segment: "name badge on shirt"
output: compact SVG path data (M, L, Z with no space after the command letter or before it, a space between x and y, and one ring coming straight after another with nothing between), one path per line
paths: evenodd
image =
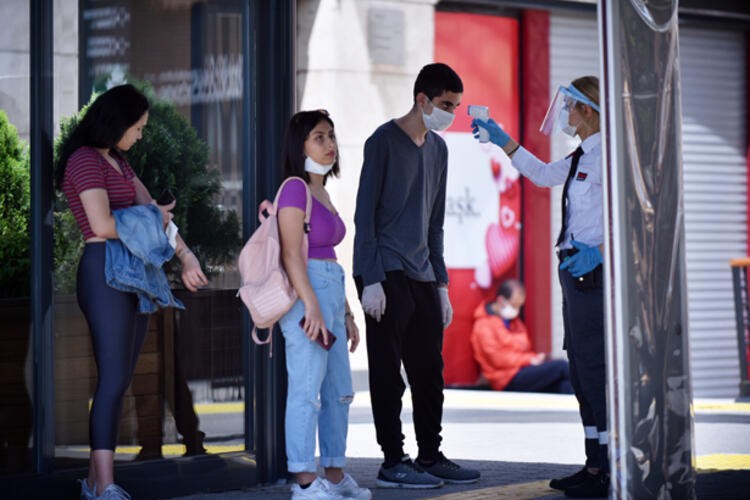
M578 171L576 177L575 181L581 181L581 182L585 181L587 177L587 173L582 171Z

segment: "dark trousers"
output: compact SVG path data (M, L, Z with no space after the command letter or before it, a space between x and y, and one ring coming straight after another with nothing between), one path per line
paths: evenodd
M559 359L546 361L538 365L529 365L521 368L517 374L513 377L504 390L508 391L570 394L574 393L570 380L568 363L564 360Z
M390 466L400 461L404 454L401 419L402 397L406 387L400 371L402 361L410 385L413 409L413 418L420 459L431 461L437 458L439 452L443 402L442 351L443 329L439 296L436 282L421 282L410 279L401 270L386 273L386 280L382 282L386 298L385 313L379 322L365 314L371 402L377 440L383 450L386 464ZM355 281L360 298L363 288L361 279L356 276Z
M602 265L593 271L595 286L583 289L577 285L577 281L567 269L558 271L563 297L563 315L565 336L564 345L567 352L570 368L571 381L578 403L584 429L596 428L597 434L607 432L606 381L604 338L604 302ZM609 470L609 465L606 443L599 443L599 438L587 433L585 444L587 466Z
M149 314L138 314L138 299L136 294L123 292L110 287L106 283L104 274L105 266L105 243L88 243L85 247L77 273L77 297L79 305L87 321L92 338L94 354L98 372L98 378L89 418L90 445L92 450L115 450L123 397L131 381L134 369L147 332Z

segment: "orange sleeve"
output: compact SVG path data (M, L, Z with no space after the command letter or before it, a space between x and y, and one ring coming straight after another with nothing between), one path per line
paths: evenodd
M527 349L527 342L525 334L514 334L509 332L501 322L497 322L486 319L476 321L473 334L476 339L474 343L476 349L480 350L485 361L497 369L519 368L528 365L535 354Z

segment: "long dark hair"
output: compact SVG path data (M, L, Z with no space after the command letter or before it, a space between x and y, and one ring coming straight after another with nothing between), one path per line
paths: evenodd
M114 148L128 129L136 123L149 108L148 99L132 85L124 84L110 89L96 98L70 135L61 146L60 153L55 172L56 184L59 190L62 186L66 167L69 158L79 147L86 146L98 148Z
M323 110L301 111L292 116L286 130L284 138L281 158L282 166L282 180L292 176L302 177L308 184L310 179L308 174L305 170L305 159L304 144L312 130L322 121L326 121L335 130L334 124L327 111ZM339 155L337 150L336 160L332 168L324 178L324 184L330 176L339 177Z

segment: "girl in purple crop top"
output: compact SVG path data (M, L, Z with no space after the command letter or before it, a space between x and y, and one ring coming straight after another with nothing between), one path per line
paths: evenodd
M347 230L341 218L331 205L330 209L313 194L310 222L310 230L308 234L309 249L307 258L312 259L337 260L334 247L342 241ZM302 181L293 180L286 184L279 197L278 208L291 207L297 208L304 214L306 206L306 190ZM329 197L322 186L316 196L325 194L325 200Z
M296 483L292 487L292 499L302 495L329 498L334 490L342 496L370 499L369 489L359 487L354 479L344 471L349 405L354 397L346 340L351 342L350 351L354 352L359 342L359 333L346 300L344 287L345 273L336 260L335 245L341 242L345 234L345 226L332 204L325 188L326 181L339 173L338 154L334 125L327 112L320 110L299 112L292 117L286 131L282 156L283 178L296 177L301 179L287 182L278 197L278 218L283 265L299 298L291 309L279 322L285 341L288 388L286 411L286 447L289 472L296 473ZM313 198L308 236L309 248L307 257L301 252L307 196L305 180ZM318 477L315 456L317 422L323 423L320 427L320 464L325 470L325 477Z

